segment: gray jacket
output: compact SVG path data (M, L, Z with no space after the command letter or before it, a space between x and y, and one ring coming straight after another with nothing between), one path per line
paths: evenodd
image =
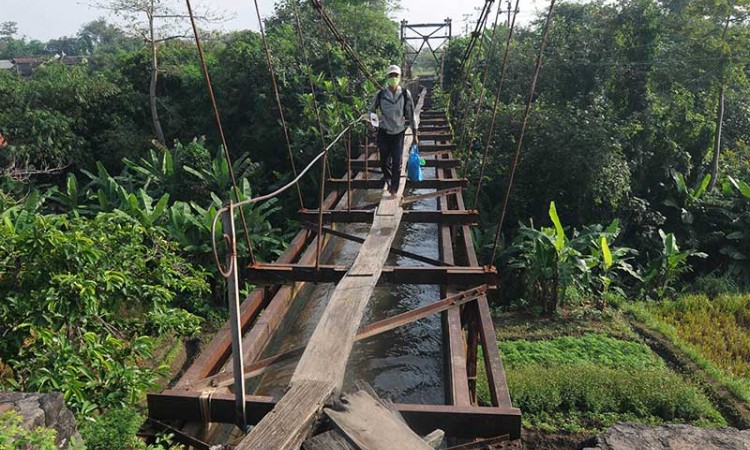
M414 134L416 135L417 131L414 118L414 103L410 92L406 89L399 86L394 95L389 88L385 88L378 92L367 112L374 113L379 107L381 113L379 119L379 128L383 130L388 134L397 134L402 132L406 129L405 120L408 118Z

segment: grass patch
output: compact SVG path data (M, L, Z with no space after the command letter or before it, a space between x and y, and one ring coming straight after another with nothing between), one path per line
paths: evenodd
M665 336L668 340L691 359L710 376L722 384L745 403L750 404L750 295L723 295L713 300L701 295L689 295L676 300L655 304L638 303L629 306L628 310L641 322Z
M700 390L666 367L663 361L643 344L622 340L599 333L575 337L564 337L543 341L526 341L502 342L498 344L505 366L508 385L514 405L523 409L525 426L545 430L564 430L572 432L594 432L605 428L618 421L633 421L649 423L690 423L698 425L726 425L725 420ZM477 393L482 401L489 399L487 382L481 367Z
M666 367L663 361L646 346L640 343L625 341L602 334L589 333L580 337L562 337L550 340L534 341L519 340L497 343L504 363L507 368L522 368L533 364L547 366L567 364L592 363L603 367L614 368L641 369Z
M637 335L633 332L623 314L618 311L610 309L603 311L576 308L574 309L562 310L560 316L550 317L542 317L526 313L512 312L501 312L495 314L497 341L520 340L551 339L560 336L578 336L590 333L602 333L627 339L637 339Z

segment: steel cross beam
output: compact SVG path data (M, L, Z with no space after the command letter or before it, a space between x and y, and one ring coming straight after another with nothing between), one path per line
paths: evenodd
M412 210L404 211L403 218L403 223L437 223L447 225L476 225L478 222L478 212L475 210L454 210L448 211ZM336 223L372 223L375 215L375 209L353 209L349 210L322 210L322 221L327 224ZM305 209L299 212L302 220L309 222L317 222L320 211L316 209L312 210Z
M443 23L409 24L405 19L401 23L401 41L404 47L405 53L405 61L406 75L410 77L412 66L426 45L429 49L433 58L437 65L439 72L442 73L442 67L441 58L437 55L444 53L439 51L445 43L450 42L452 35L452 22L450 18L446 18ZM408 41L422 41L418 48L417 48ZM440 41L434 48L430 41L436 41Z
M448 284L462 286L486 284L491 287L497 286L498 273L493 266L450 266L446 267L426 266L384 266L378 282L382 283L405 284L426 284L435 285ZM250 282L258 284L287 284L295 282L311 282L336 283L347 275L348 268L344 266L320 264L318 268L308 265L262 263L257 263L245 269L244 279Z
M394 407L403 417L409 427L419 434L427 434L439 427L448 435L463 438L490 438L506 433L513 439L520 439L521 415L519 408L509 407L485 407L442 405L420 405L395 403ZM147 400L150 417L160 420L182 420L194 422L208 421L222 423L233 423L235 419L234 396L230 394L218 393L213 394L208 405L208 417L204 417L201 412L201 392L167 390L156 394L148 394ZM256 424L275 407L276 402L272 397L245 395L248 423Z

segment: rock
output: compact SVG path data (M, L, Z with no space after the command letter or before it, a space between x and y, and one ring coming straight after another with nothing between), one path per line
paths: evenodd
M30 430L40 426L55 429L56 433L56 444L59 449L67 448L71 438L80 439L74 415L65 405L62 393L31 393L9 392L0 394L0 414L10 410L15 410L23 419L22 427Z
M597 436L593 447L587 447L583 450L693 450L697 449L706 450L750 450L750 430L741 431L733 428L700 428L687 425L675 425L655 426L631 423L617 423L604 433Z

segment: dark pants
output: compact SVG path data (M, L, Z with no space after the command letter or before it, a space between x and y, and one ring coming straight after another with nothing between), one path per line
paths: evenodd
M385 180L389 182L392 190L396 190L398 186L401 172L401 167L403 156L403 147L405 130L397 134L389 134L380 128L377 135L377 143L380 154L380 159L381 169Z

